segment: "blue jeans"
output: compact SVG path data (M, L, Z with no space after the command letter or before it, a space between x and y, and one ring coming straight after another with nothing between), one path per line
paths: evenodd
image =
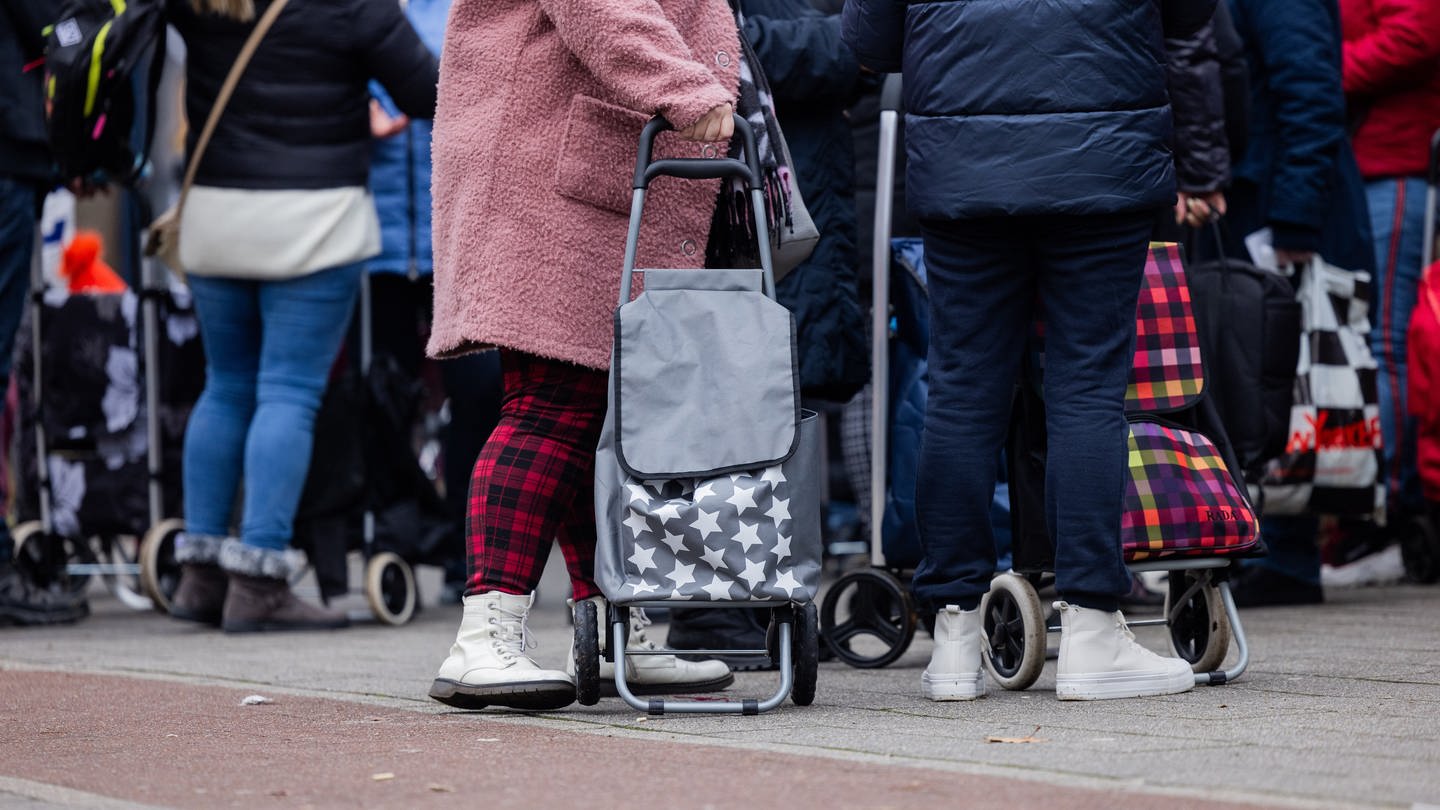
M928 610L947 604L973 609L987 589L996 566L996 541L991 516L999 455L1008 430L1011 403L1039 298L1043 303L1047 327L1044 385L1049 453L1045 485L1046 520L1056 547L1056 587L1063 598L1086 607L1114 611L1131 586L1119 538L1126 470L1125 392L1133 356L1136 308L1155 212L1118 215L1012 217L923 224L931 306L930 387L918 469L917 512L924 557L916 572L913 590Z
M33 182L0 175L0 392L8 383L15 340L29 288L40 201L44 192L43 187ZM8 562L12 555L12 544L4 520L0 518L0 563ZM4 410L4 402L0 400L0 416Z
M1370 345L1378 366L1378 384L1388 500L1393 515L1419 509L1423 506L1416 456L1416 423L1407 411L1407 330L1417 299L1422 257L1426 185L1421 178L1373 180L1366 187L1375 245L1377 276L1375 280Z
M186 528L197 535L229 536L233 507L243 474L244 492L239 537L248 545L277 550L286 548L291 540L294 519L310 463L315 417L357 300L362 265L336 267L291 280L273 281L194 277L190 279L207 360L207 384L191 415L186 434L183 463Z

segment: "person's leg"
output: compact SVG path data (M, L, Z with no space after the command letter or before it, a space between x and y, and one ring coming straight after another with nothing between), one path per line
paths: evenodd
M470 476L479 455L499 420L503 389L499 352L492 351L439 361L438 365L451 416L441 435L444 463L445 503L448 520L454 524L455 545L445 548L444 577L447 590L453 588L453 601L458 602L467 578L465 530Z
M1142 283L1153 214L1045 218L1030 236L1038 247L1045 325L1044 390L1048 447L1045 506L1049 531L1056 544L1055 570L1062 630L1057 675L1057 695L1061 700L1121 698L1184 692L1196 685L1188 662L1162 657L1137 644L1118 609L1119 599L1129 593L1132 580L1124 563L1120 535L1128 465L1125 399L1134 354L1137 303Z
M26 294L29 288L38 224L39 190L29 182L0 175L0 371L0 387L7 385L14 345ZM0 564L8 564L13 554L12 544L4 521L0 521ZM0 413L5 406L0 402Z
M548 552L558 532L593 486L594 452L604 415L606 375L602 372L507 350L501 354L505 393L499 422L478 457L471 478L467 532L470 570L466 596L498 591L519 596L531 593L538 584ZM593 557L594 533L589 537Z
M606 407L604 372L514 351L501 351L504 394L500 420L475 462L469 492L467 539L469 568L462 621L455 642L432 684L429 696L448 705L471 709L494 705L526 709L560 708L574 701L573 678L564 671L543 669L528 655L526 621L548 552L564 525L575 521L593 484L594 454ZM593 558L595 538L593 524L589 532L567 534L568 561L584 576L577 547L588 540L587 554ZM577 584L577 593L591 593L594 576Z
M287 579L299 570L299 562L287 551L299 500L309 470L315 418L328 381L328 377L347 330L359 290L360 265L332 268L295 279L258 283L258 297L261 336L256 404L244 447L244 492L240 540L227 542L221 551L220 564L231 576L223 614L223 628L233 632L346 626L346 615L300 602L290 591Z
M246 439L255 408L261 333L257 282L194 276L189 281L195 304L206 360L205 387L190 415L184 440L182 470L186 533L177 545L176 556L183 571L171 604L171 615L182 620L210 624L219 624L229 582L217 565L224 538L230 536L235 501L242 475Z
M917 474L916 506L924 557L916 571L913 588L924 610L936 610L951 604L966 612L977 607L995 571L996 549L991 514L998 469L996 464L1007 432L1011 402L1032 317L1035 292L1030 245L1023 236L1022 220L987 219L964 222L924 224L931 318L929 362L930 383Z
M930 302L929 389L916 474L916 513L923 554L912 585L922 610L935 612L932 655L921 677L921 694L932 700L971 700L986 693L980 658L981 622L978 605L996 571L997 551L991 514L998 472L997 461L1007 433L1012 400L1033 315L1035 293L1031 246L1024 240L1025 218L999 218L967 221L922 223Z
M1398 515L1423 506L1416 463L1415 427L1407 412L1407 334L1410 318L1416 303L1421 272L1426 185L1420 178L1378 180L1366 184L1378 272L1373 289L1371 348L1378 367L1377 378L1385 462L1384 472L1391 512Z
M1134 354L1136 309L1144 271L1153 216L1147 213L1130 215L1048 218L1031 234L1041 258L1040 284L1046 325L1044 391L1048 445L1046 496L1047 525L1056 544L1056 588L1062 598L1081 606L1113 613L1131 585L1119 540L1127 464L1126 391Z
M0 372L0 390L7 382L16 334L29 287L42 191L30 182L0 176ZM13 544L4 520L0 518L0 626L9 624L26 625L72 622L82 618L89 612L84 598L40 588L12 564Z

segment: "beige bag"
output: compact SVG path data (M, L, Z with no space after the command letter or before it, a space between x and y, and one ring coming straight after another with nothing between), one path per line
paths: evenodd
M289 0L274 0L247 39L230 70L210 112L188 165L177 203L154 220L148 228L144 249L144 255L158 257L172 270L183 272L179 248L181 213L194 182L199 166L220 118L249 62L274 21L286 5Z

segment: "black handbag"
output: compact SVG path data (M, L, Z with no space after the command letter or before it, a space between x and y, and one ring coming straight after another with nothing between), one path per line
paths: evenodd
M1286 442L1301 335L1301 311L1291 280L1226 254L1219 223L1211 223L1219 258L1186 268L1212 397L1248 481L1257 482L1264 463L1282 454Z

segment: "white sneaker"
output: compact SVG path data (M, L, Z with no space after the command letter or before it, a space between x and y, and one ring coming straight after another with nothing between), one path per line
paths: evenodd
M496 591L464 597L462 621L449 657L443 662L428 695L445 704L465 709L478 709L493 705L530 710L550 710L566 707L575 700L575 690L571 676L562 671L542 669L527 653L535 645L527 632L526 621L534 595L518 596Z
M1056 689L1059 700L1094 700L1175 694L1189 691L1195 684L1193 671L1188 663L1180 659L1163 657L1141 646L1128 628L1121 612L1108 612L1057 602L1053 604L1061 616L1061 636Z
M733 683L734 675L724 662L715 660L687 661L670 654L662 655L626 655L626 683L632 693L638 696L711 692L725 689ZM662 648L648 638L646 629L652 624L643 609L632 608L629 612L629 634L626 650L644 652ZM617 696L614 662L600 660L600 678L601 694L610 697ZM610 631L604 598L598 596L590 598L597 606L601 637L600 649L603 655ZM573 651L567 663L567 673L573 676L575 669Z
M986 691L985 680L981 664L981 615L978 609L962 611L956 605L949 605L937 612L934 635L935 640L930 663L922 675L922 692L926 698L936 701L952 701L971 700L984 696Z

